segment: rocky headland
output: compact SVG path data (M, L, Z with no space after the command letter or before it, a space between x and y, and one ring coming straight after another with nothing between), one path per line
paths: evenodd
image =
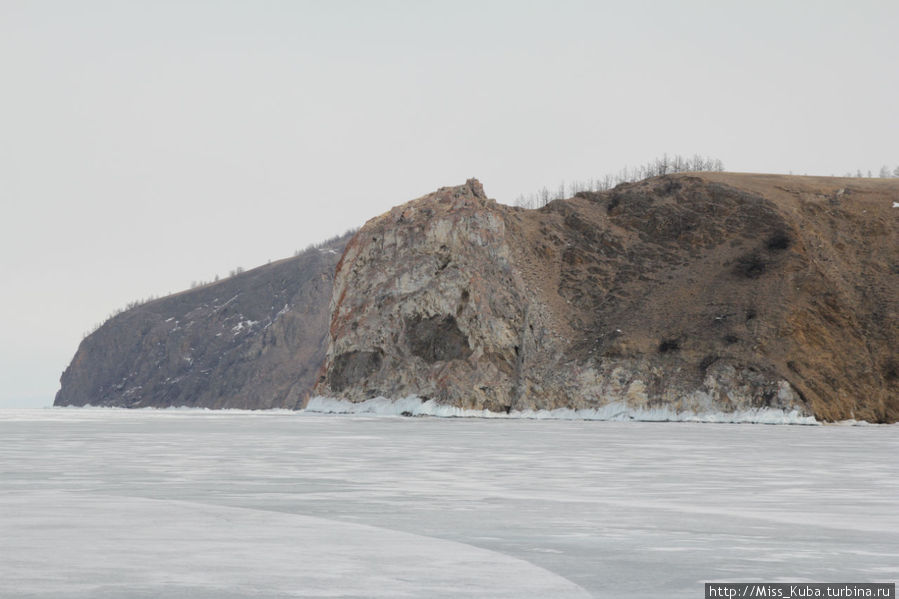
M443 188L372 219L351 238L209 285L148 303L118 315L85 339L64 376L55 405L184 406L251 408L302 408L311 394L360 402L374 397L401 398L412 395L457 407L498 411L564 408L589 409L615 403L637 410L660 408L701 413L766 408L794 411L826 421L851 419L890 423L899 420L899 296L898 181L721 173L680 173L622 185L606 192L585 192L532 211L489 200L478 180Z
M797 411L824 420L856 419L883 422L899 420L899 258L895 209L890 205L899 195L899 181L711 173L664 176L551 203L537 211L508 207L487 198L478 180L443 189L398 207L368 222L349 243L335 274L327 355L315 393L357 402L378 396L397 398L414 395L461 407L497 411L598 407L614 401L635 409L663 408L704 412L766 407Z

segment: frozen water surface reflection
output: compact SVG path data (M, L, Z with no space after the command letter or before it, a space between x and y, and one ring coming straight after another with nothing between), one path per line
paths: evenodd
M819 427L331 416L315 414L52 409L0 412L0 597L222 597L701 597L705 581L895 581L899 568L899 427Z

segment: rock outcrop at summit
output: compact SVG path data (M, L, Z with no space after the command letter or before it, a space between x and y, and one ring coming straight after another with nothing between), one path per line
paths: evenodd
M800 411L823 420L862 419L880 423L899 420L899 249L894 201L899 200L899 181L714 173L669 175L554 202L537 211L505 206L488 199L476 179L414 200L368 222L349 243L335 274L327 355L314 393L356 401L378 396L393 398L415 395L462 407L500 411L564 407L585 409L617 401L636 409L657 407L700 412L769 407Z
M309 393L324 356L329 321L328 308L335 266L350 235L346 235L290 258L249 270L218 282L152 301L118 314L84 339L71 363L63 373L54 405L137 407L274 408L298 408Z

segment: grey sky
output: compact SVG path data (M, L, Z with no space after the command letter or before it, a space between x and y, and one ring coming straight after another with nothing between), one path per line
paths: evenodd
M297 249L357 225L399 203L476 175L490 196L507 203L544 185L598 176L669 153L700 153L722 159L729 170L830 175L899 165L899 66L899 4L893 0L841 2L578 2L574 1L318 2L53 2L0 0L0 274L4 283L0 306L5 321L0 342L0 405L48 405L83 333L131 300L185 289L190 283L291 255Z

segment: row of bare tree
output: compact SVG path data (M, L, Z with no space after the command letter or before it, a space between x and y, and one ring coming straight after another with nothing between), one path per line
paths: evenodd
M889 167L883 164L879 172L879 178L899 178L899 166L897 166L891 171ZM856 177L860 178L866 176L870 179L874 177L872 171L868 170L865 176L859 168L854 175L850 172L848 172L843 176L848 177Z
M625 167L615 174L608 174L603 177L571 182L567 184L563 181L556 189L551 190L545 186L536 192L528 195L519 195L514 202L515 205L527 208L535 208L544 206L552 200L575 196L577 192L590 191L606 191L621 183L637 181L651 177L681 172L724 171L724 166L721 160L695 155L691 158L678 155L670 157L666 153L662 157L637 167Z

